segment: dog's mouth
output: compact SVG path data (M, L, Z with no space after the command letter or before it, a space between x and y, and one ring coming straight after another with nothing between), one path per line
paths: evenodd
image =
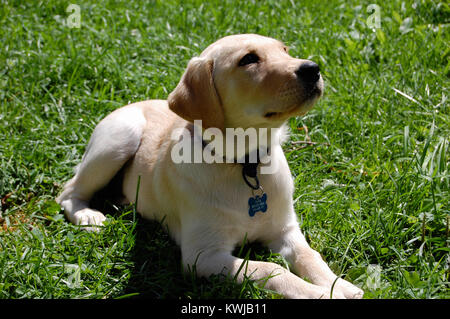
M320 97L322 94L321 88L316 85L316 86L308 90L306 95L300 103L296 103L293 105L281 111L270 110L264 114L264 118L272 120L284 118L290 118L288 117L303 115L312 108L315 103Z
M275 117L280 116L278 115L282 114L282 112L269 112L265 114L264 117L269 119Z
M305 102L307 102L310 100L318 98L322 95L322 90L320 86L316 83L315 83L310 87L306 87L305 91L308 93L306 93Z
M284 120L293 116L303 115L306 111L300 111L298 110L302 108L297 106L295 107L283 112L266 112L268 113L264 114L264 118L271 120Z
M287 110L280 112L275 112L271 111L264 114L264 118L271 120L284 120L298 113L299 113L299 109L303 108L300 105L300 107L296 105L297 106L291 107Z

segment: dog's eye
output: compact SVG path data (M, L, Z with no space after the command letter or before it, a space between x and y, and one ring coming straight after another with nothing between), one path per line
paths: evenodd
M246 54L239 62L238 65L241 66L247 65L249 64L256 63L260 60L259 59L258 55L257 55L253 53L248 53L250 54Z

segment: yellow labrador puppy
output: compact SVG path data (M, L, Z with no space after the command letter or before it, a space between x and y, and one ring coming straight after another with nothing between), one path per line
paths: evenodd
M94 193L106 186L119 171L123 172L122 191L128 203L133 203L138 195L137 210L144 218L163 220L172 236L181 247L183 263L187 269L195 265L198 276L223 273L235 276L242 281L245 276L290 298L362 298L363 291L333 273L318 253L309 246L300 230L293 204L293 180L280 144L284 134L283 124L291 117L305 114L322 94L323 82L317 64L290 56L285 45L278 40L253 34L225 36L207 48L200 56L192 59L179 83L167 100L150 100L129 105L115 111L102 120L95 128L81 163L77 166L75 175L65 186L57 201L63 208L68 219L74 224L100 226L105 219L101 212L89 208L89 202ZM273 252L280 253L291 264L292 272L273 263L250 261L241 267L244 260L232 255L233 249L245 239L265 243ZM258 135L243 147L234 147L232 138L220 146L220 133L227 134L230 128L249 137L254 129ZM210 154L209 159L197 157L200 149L200 155Z

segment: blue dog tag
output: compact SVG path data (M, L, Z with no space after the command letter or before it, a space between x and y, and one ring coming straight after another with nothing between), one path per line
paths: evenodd
M264 192L262 196L255 195L254 197L250 197L248 201L249 207L249 214L252 218L258 211L265 212L267 211L267 202L266 204L267 198L267 194L265 193Z

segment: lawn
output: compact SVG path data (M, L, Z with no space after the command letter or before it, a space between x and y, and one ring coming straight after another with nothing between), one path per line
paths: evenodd
M366 298L450 298L449 132L450 12L448 5L437 1L378 1L378 7L370 6L374 1L197 1L73 1L79 7L69 7L70 1L3 1L0 7L0 214L0 298L121 298L130 297L177 298L279 298L271 292L257 287L249 281L242 285L217 277L202 280L182 270L180 251L158 223L140 219L132 208L104 204L109 214L105 228L99 233L86 232L68 223L54 199L71 176L73 167L79 162L96 123L113 110L128 103L148 99L165 99L177 83L189 59L220 37L237 33L258 33L282 40L290 47L291 56L312 59L320 65L326 86L324 97L306 117L290 119L291 139L283 146L295 181L295 207L303 231L312 247L319 251L335 272L364 289ZM242 256L285 264L282 258L259 246L249 244L235 252Z

